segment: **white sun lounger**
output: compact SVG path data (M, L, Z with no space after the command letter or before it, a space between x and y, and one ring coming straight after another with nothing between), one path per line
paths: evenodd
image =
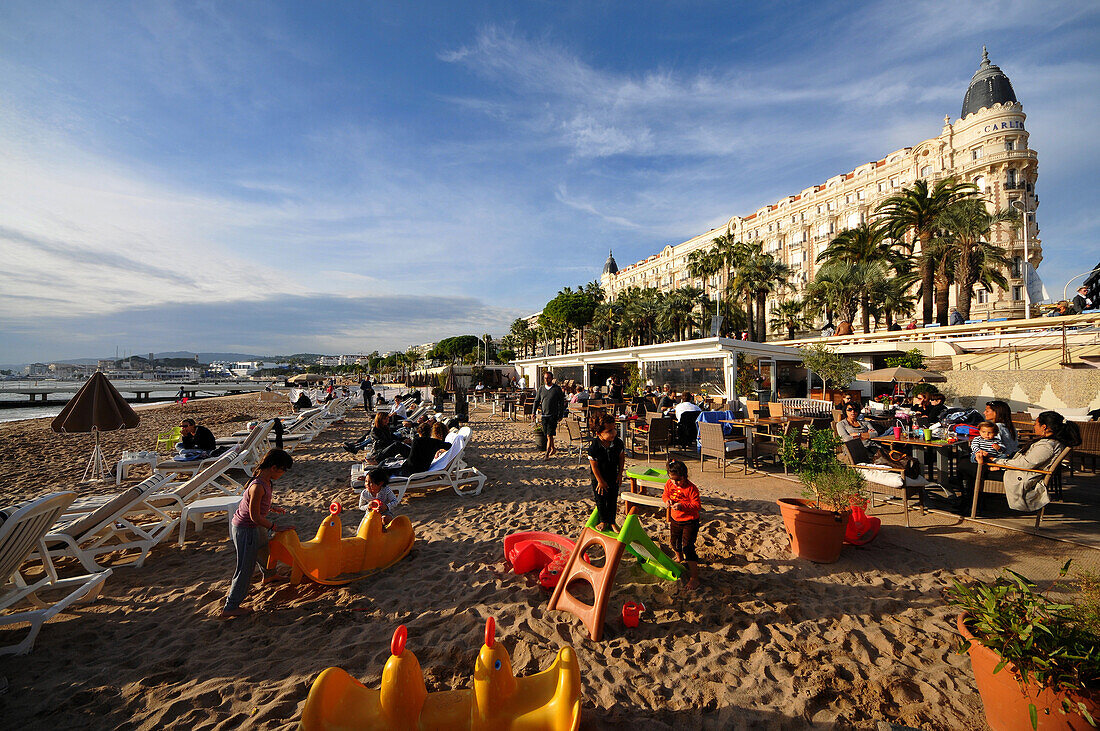
M0 615L0 626L21 623L31 623L29 633L21 642L0 648L0 654L25 654L30 651L43 624L73 603L82 599L95 600L110 574L110 570L60 580L42 542L47 531L75 497L74 492L62 492L49 495L0 511L0 575L2 582L0 589L0 611L14 606L25 599L37 608ZM42 557L44 576L30 584L25 580L18 569L36 548ZM38 595L54 590L63 590L68 592L60 601L48 601Z
M141 554L133 565L140 567L150 551L161 538L140 522L141 507L146 499L170 481L167 474L155 474L142 482L116 495L75 502L65 510L43 540L51 557L68 555L77 558L86 570L96 572L107 570L96 562L96 557L103 554L138 550Z
M471 435L471 428L463 427L454 437L449 450L434 461L427 471L416 473L407 477L395 477L388 483L400 502L408 491L416 493L432 489L449 487L461 496L471 496L480 494L487 477L477 469L467 466L462 458ZM364 491L360 497L360 507L364 509L369 501L369 494Z
M268 420L256 427L242 440L236 448L230 450L235 456L234 462L226 469L236 469L248 471L252 465L258 463L267 447L268 436L273 426L273 420ZM167 460L158 464L155 471L160 473L175 474L197 474L222 457L225 454L203 460L183 462L175 460ZM243 491L243 485L238 484L239 488Z

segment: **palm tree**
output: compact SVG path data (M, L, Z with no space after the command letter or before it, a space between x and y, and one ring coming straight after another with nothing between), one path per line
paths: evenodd
M806 330L812 327L812 323L805 311L803 299L789 299L779 303L772 312L769 324L772 330L776 332L786 331L788 340L794 339L796 331Z
M921 254L920 263L921 297L924 322L932 322L934 289L934 262L929 251L932 241L940 230L940 219L944 212L957 201L977 197L978 188L971 183L959 183L953 178L949 177L937 182L931 189L925 180L917 180L911 188L903 188L901 192L882 201L876 208L876 214L893 237L900 243L908 232L919 245ZM947 312L943 312L941 324L946 324Z
M622 322L622 296L619 300L603 302L597 306L592 323L592 329L598 336L603 348L609 349L615 347L617 335Z
M988 289L997 286L1004 290L1008 284L1002 270L1011 263L1008 253L1001 247L987 241L995 226L1007 223L1016 223L1017 217L1014 211L1007 209L990 212L982 201L975 199L965 199L948 208L941 217L944 241L955 250L954 279L956 290L956 305L964 320L970 317L972 289L979 282Z
M756 248L749 254L738 269L738 277L752 294L755 301L755 320L753 329L761 342L765 342L767 338L765 322L767 296L787 286L790 273L790 268L769 254L762 251L762 246L758 243Z
M651 344L654 339L660 307L661 293L655 288L644 288L627 290L632 295L624 305L623 317L624 327L632 337L632 344Z
M813 280L807 288L807 302L817 307L833 311L843 321L852 322L859 308L860 295L864 283L868 278L866 270L870 265L866 263L853 264L842 260L837 260L828 263L819 268Z
M866 280L885 279L887 272L895 267L901 255L891 245L891 241L884 226L864 223L854 228L844 230L837 235L817 258L818 263L843 262L854 264L866 264L872 267L879 267L883 277L867 276ZM864 332L870 332L871 300L871 290L863 289L859 296L862 315L862 324ZM864 268L861 272L866 275L871 275L875 273L872 268Z
M687 264L687 270L690 277L702 279L704 291L711 279L720 273L725 267L724 257L718 246L708 248L701 248L689 253ZM718 311L716 307L716 316Z
M518 318L512 322L510 329L510 333L515 339L515 343L522 349L523 357L527 357L527 348L529 341L530 328L528 322L522 318Z

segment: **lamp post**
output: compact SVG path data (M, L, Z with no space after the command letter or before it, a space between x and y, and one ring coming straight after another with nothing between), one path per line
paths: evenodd
M1025 319L1030 319L1031 315L1031 302L1029 288L1029 274L1028 269L1029 265L1028 254L1028 229L1027 204L1022 200L1015 200L1011 202L1011 206L1021 212L1023 225L1024 246L1023 253L1023 271L1024 287L1025 309Z

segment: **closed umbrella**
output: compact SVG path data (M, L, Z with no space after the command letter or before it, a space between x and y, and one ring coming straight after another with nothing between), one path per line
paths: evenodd
M95 436L95 445L81 481L103 480L106 471L99 441L99 431L110 431L136 427L141 419L102 372L96 372L80 389L51 423L52 430L59 433L85 433L92 432Z
M856 375L855 379L860 381L873 382L922 383L929 383L946 382L947 378L942 373L899 366L895 367L867 371Z

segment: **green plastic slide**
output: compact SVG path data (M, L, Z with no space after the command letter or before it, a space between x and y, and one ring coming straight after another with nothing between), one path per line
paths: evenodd
M652 575L667 581L679 581L683 569L658 548L648 536L635 515L627 515L618 534L598 530L598 510L594 510L586 524L588 528L619 541L625 545L626 550L637 558L643 570Z

